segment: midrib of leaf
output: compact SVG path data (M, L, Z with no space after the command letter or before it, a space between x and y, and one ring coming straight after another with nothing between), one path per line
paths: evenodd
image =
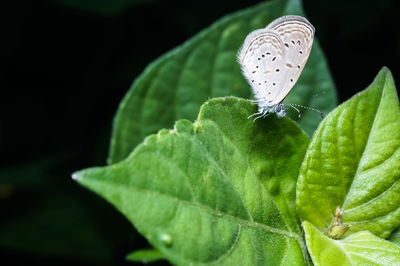
M220 134L223 136L225 140L228 140L230 145L232 145L243 160L241 161L245 161L247 166L247 169L251 169L250 170L253 176L258 182L259 183L261 188L268 194L270 194L267 190L254 171L254 169L250 166L249 162L246 157L233 141L229 138L221 128L220 125L209 119L199 118L203 121L206 121L214 125L218 128ZM215 165L223 174L230 183L237 193L240 195L240 194L236 189L230 178L228 178L228 176L220 167L211 153L200 145L200 147L210 156L207 158L212 158L212 160ZM281 212L280 208L277 205L275 201L273 201L276 206L276 209L279 210L280 214L284 217ZM253 220L252 216L250 213L247 209L247 207L245 207L245 208L252 222ZM286 220L282 220L284 221L287 228L291 229L290 225L288 224L287 224ZM197 140L199 139L195 138L197 142ZM245 206L244 203L243 206Z
M380 100L375 112L374 113L374 118L369 131L368 133L367 140L366 144L364 145L362 154L358 163L357 169L353 179L352 178L351 184L346 195L342 205L344 209L345 207L348 199L351 194L352 188L355 181L361 171L361 169L360 169L363 164L362 163L365 158L365 153L369 144L371 140L370 135L371 137L371 133L373 130L375 123L381 104L382 103L384 94L386 90L387 80L388 75L386 72L384 83L384 87L381 94ZM356 206L360 208L360 205ZM357 102L358 106L359 102ZM373 198L376 199L376 198L377 197Z
M396 148L398 149L394 150L392 154L382 162L380 164L368 169L363 171L364 174L369 172L372 171L377 170L377 169L382 167L386 165L384 164L390 163L393 158L396 153L400 151L400 149Z
M355 257L358 257L365 261L365 260L368 261L375 263L377 265L382 265L381 262L370 259L369 257L367 260L365 256L362 256L357 253L351 252L346 252L348 253ZM347 254L346 255L347 257Z
M375 261L369 258L367 259L366 260L365 256L362 256L357 253L350 251L346 250L345 246L349 246L362 248L365 249L366 247L353 244L349 244L347 240L336 240L330 239L331 242L339 247L348 259L351 264L353 264L352 261L353 261L351 257L349 257L349 255L361 258L364 260L371 261L377 264L378 265L380 265L380 262ZM386 249L382 249L376 248L367 247L368 249L375 250L380 250L387 251ZM350 242L367 242L362 240L360 241L351 240Z
M333 244L338 246L342 251L345 255L349 262L351 263L351 259L343 246L339 241L336 241L330 238L329 239Z
M305 263L309 262L308 252L302 236L296 233L289 232L258 223L253 220L252 216L245 205L242 200L241 200L246 211L248 215L251 220L250 222L247 221L248 226L258 228L255 226L259 225L265 227L265 231L270 230L270 232L284 235L295 238L301 248ZM249 162L237 146L225 133L221 128L219 124L215 123L215 121L209 119L205 119L201 117L198 118L203 122L206 121L214 125L218 128L220 134L224 136L225 140L228 140L230 145L236 149L237 153L244 159L241 161L245 161L247 165L247 169L251 169L250 170L252 174L260 184L261 188L268 194L269 194L265 187L255 173L253 168L250 166ZM200 146L212 161L218 169L222 172L224 177L230 182L236 193L240 194L232 183L231 179L227 177L228 175L219 166L215 159L210 152L201 145ZM238 224L245 225L244 223L239 223L239 221L246 221L237 217ZM195 123L194 129L196 133L196 128L202 124ZM285 219L284 221L287 228L292 229L287 223ZM277 210L281 211L278 205ZM224 215L233 217L233 216L226 214ZM196 138L193 138L197 141L200 141ZM272 202L276 205L275 201ZM254 224L254 226L251 225Z
M248 221L223 213L223 217L232 217L236 220L230 220L244 226L248 224L248 227L252 227L260 229L264 228L264 231L268 232L275 233L294 238L298 242L302 252L305 263L309 263L308 251L301 235L294 233L275 228L262 224L255 222L243 201L241 201L249 217L250 221ZM209 119L205 119L200 116L198 120L200 120L204 123L206 121L211 124L215 125L221 135L234 147L237 152L244 159L241 161L245 161L247 165L247 169L251 169L250 170L252 174L260 184L261 188L268 194L269 194L265 187L255 173L253 168L250 166L249 162L237 146L225 133L221 128L219 124L214 121ZM206 157L212 159L213 164L220 170L223 175L231 184L235 192L239 195L240 194L236 189L231 180L225 172L219 166L215 159L210 152L201 145L200 146L206 154L210 156ZM201 124L194 123L194 132L196 132L196 127L200 128ZM287 228L292 229L287 223L285 219L284 221ZM285 250L285 254L282 258L282 262L286 256L288 250ZM277 210L282 214L278 205ZM198 138L193 138L198 142ZM213 208L206 207L214 211ZM276 205L275 201L272 202ZM222 213L217 211L215 212Z
M220 217L236 223L239 225L258 229L262 231L270 233L274 233L296 239L298 241L302 239L298 234L275 228L271 227L267 225L252 221L245 220L217 210L213 209L206 205L195 203L165 194L161 193L157 191L149 190L141 188L133 187L127 187L126 185L113 182L111 185L121 188L128 191L133 190L138 193L146 193L163 198L163 199L182 204L191 207L200 209L213 215L217 217ZM90 181L93 182L100 183L104 184L105 179L101 182L95 181Z
M383 217L389 216L398 210L396 209L393 210L383 215L376 216L373 218L366 220L369 222L373 222L378 220ZM346 224L350 225L363 224L367 221L365 220L360 220L362 221L358 221L346 222Z
M134 190L135 192L149 195L180 204L189 208L193 208L198 209L220 218L228 220L236 224L240 227L247 227L256 229L264 232L282 235L286 238L286 242L290 238L294 239L298 243L303 255L305 263L309 262L308 254L303 239L300 234L276 228L254 221L245 204L242 204L248 214L249 220L243 219L212 208L206 205L196 202L195 197L192 197L194 202L186 200L180 198L156 191L142 188L138 188L133 186L129 187L123 184L118 184L115 181L111 184L127 191ZM230 144L243 159L242 161L246 162L247 168L253 176L260 184L262 188L260 188L269 194L265 187L257 177L254 171L250 166L248 161L236 144L227 136L217 123L210 119L198 118L203 119L201 124L195 123L194 131L197 132L204 122L213 124L218 130L218 134L221 134L226 141ZM241 200L240 194L236 189L228 175L219 165L218 163L212 155L201 143L200 139L194 136L189 136L185 134L181 134L182 137L188 138L196 143L207 156L206 157L209 163L215 167L222 175L227 182L229 182ZM240 237L239 232L236 238L238 240L233 242L231 247L214 262L221 260L223 256L227 256L234 248ZM192 190L188 176L184 174L185 178L192 192ZM287 228L292 229L284 219ZM184 171L173 163L177 168L184 173ZM103 182L111 183L104 178ZM275 208L280 211L279 207ZM177 135L181 133L173 133Z
M385 193L390 192L390 190L394 188L399 182L400 184L400 180L398 180L392 184L389 188L382 193L366 202L360 205L354 207L350 209L346 209L346 211L353 211L371 203L377 200L385 195ZM387 216L396 211L396 209L394 209L394 210L384 215L377 216L372 219L368 219L371 221L378 219L381 217ZM348 222L348 224L352 224L363 223L366 221L360 221L356 222Z

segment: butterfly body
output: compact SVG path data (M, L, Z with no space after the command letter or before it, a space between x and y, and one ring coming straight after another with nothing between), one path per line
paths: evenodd
M286 111L282 102L293 87L300 75L308 59L312 46L314 35L314 27L303 17L291 15L279 18L270 23L267 27L253 31L246 38L243 45L238 53L238 60L241 66L242 72L250 84L258 106L258 111L255 115L265 116L274 113L280 118L286 115Z

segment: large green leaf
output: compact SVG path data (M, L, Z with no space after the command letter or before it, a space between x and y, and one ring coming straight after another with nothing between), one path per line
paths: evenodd
M400 223L400 109L396 90L391 73L387 68L383 68L369 87L346 102L331 112L321 124L315 133L300 171L297 190L297 203L301 218L310 222L321 230L325 232L335 214L335 210L338 206L343 212L340 219L343 226L351 226L347 234L366 230L385 239Z
M141 75L137 78L121 103L115 117L108 161L110 165L127 157L136 145L142 142L146 136L157 131L162 128L170 128L176 120L183 118L194 120L202 103L208 99L214 97L234 95L247 98L251 97L250 88L243 76L236 60L236 53L247 35L255 29L264 27L274 19L285 14L295 14L304 15L298 0L278 0L261 4L225 17L180 46L168 53L149 65ZM336 106L336 96L334 86L327 65L317 41L315 41L310 57L301 77L287 98L287 102L301 104L317 108L327 113ZM297 122L310 136L320 121L319 116L312 112L306 112Z
M392 243L376 236L367 231L360 231L342 240L335 240L328 237L321 233L318 229L308 222L304 222L303 227L305 231L307 246L313 261L315 265L339 265L343 266L362 265L380 265L384 266L391 265L400 265L400 248Z
M178 264L205 264L234 265L239 261L247 265L275 265L279 264L294 265L304 264L308 258L295 209L295 188L297 175L309 141L307 137L294 122L286 118L279 120L273 116L255 123L246 118L255 111L257 107L242 99L229 97L211 100L203 105L197 121L193 124L186 120L177 121L173 130L162 129L157 135L150 135L126 160L114 165L83 170L74 174L76 180L104 197L120 210L148 240L172 262Z

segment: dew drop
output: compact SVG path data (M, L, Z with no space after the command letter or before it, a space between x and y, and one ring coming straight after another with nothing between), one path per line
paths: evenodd
M172 237L168 234L162 234L160 237L160 241L166 246L171 246L172 244Z

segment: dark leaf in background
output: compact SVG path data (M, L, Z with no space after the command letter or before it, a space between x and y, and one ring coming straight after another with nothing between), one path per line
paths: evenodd
M69 7L78 9L84 11L90 12L95 14L107 16L117 15L125 10L126 8L149 4L154 4L162 0L103 0L55 0L58 2Z

